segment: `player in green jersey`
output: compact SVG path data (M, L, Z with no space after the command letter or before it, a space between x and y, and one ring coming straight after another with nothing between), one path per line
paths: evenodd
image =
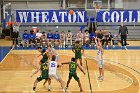
M35 92L38 81L39 82L45 79L47 82L49 80L48 69L48 64L46 62L42 61L40 61L39 64L40 64L40 68L36 70L33 74L33 75L30 76L32 77L40 71L41 71L41 75L38 77L37 78L34 83L33 88L34 93ZM50 89L47 90L50 91Z
M44 62L48 63L49 57L48 56L48 52L47 54L46 49L43 49L40 47L35 48L40 52L42 53L38 56L38 57L42 55L42 60L41 58L40 62ZM48 91L50 91L51 79L49 79L48 82ZM45 80L46 81L42 84L45 85L47 81Z
M81 47L79 43L81 42L77 41L76 40L76 44L72 49L72 50L75 54L76 63L79 58L80 64L82 67L82 55L84 54L84 50L82 46Z
M49 62L48 61L49 57L48 56L48 52L47 54L46 49L43 49L40 47L35 48L41 53L38 57L42 55L42 57L41 61Z
M72 77L77 81L80 89L80 92L82 93L83 91L80 81L79 77L78 77L76 72L77 68L78 67L84 74L85 76L85 73L81 66L76 62L75 58L71 58L71 62L61 63L61 65L68 64L69 64L69 78L67 82L66 89L69 87L70 79L71 81Z

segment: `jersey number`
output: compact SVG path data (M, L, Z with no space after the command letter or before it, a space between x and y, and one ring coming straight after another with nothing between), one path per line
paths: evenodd
M55 67L55 63L51 63L51 67Z
M71 64L71 68L75 68L75 64Z
M47 70L47 66L43 66L43 70Z

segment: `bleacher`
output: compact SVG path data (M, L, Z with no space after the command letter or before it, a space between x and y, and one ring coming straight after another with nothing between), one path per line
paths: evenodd
M127 26L129 35L128 34L127 40L140 40L140 23L125 23L123 24ZM100 30L103 29L104 29L110 32L115 35L118 35L120 23L97 23L98 27L96 28Z

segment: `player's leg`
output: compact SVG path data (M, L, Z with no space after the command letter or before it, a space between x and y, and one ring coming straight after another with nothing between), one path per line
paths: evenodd
M50 87L51 83L51 79L49 78L44 80L46 81L42 84L45 85L47 82L48 80L48 91L52 90L51 89Z
M69 73L69 77L66 85L66 90L69 86L70 81L72 78L72 77L71 73Z
M105 79L104 78L104 69L103 60L100 60L99 65L99 75L100 75L98 79L101 80Z
M80 89L80 92L83 92L82 86L79 78L76 73L74 74L73 75L74 79L78 82L78 85Z
M64 93L66 92L63 81L62 80L58 72L57 72L55 76L54 77L60 84L62 88Z
M80 62L81 67L83 65L82 62L82 58L81 56L79 60Z
M41 81L42 80L43 80L42 76L41 76L37 78L34 83L33 87L33 91L37 90L36 89L37 83Z

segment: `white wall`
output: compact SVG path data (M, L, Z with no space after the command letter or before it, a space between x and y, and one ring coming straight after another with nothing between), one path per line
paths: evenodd
M123 4L124 9L139 9L140 11L140 0L123 0L124 3Z
M16 10L19 9L29 9L29 10L33 9L37 10L40 9L44 9L48 10L52 9L53 10L60 9L60 6L58 2L48 2L50 3L46 2L27 2L29 3L25 2L12 2L12 9Z

